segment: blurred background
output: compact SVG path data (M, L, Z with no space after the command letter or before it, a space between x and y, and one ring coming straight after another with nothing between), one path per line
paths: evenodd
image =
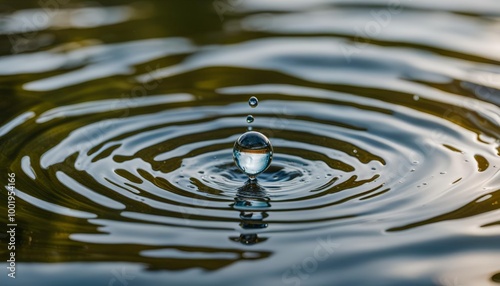
M274 0L173 0L127 1L29 0L0 2L0 183L6 187L0 193L1 285L270 285L500 285L500 202L500 3L495 0L420 0ZM268 136L274 147L272 166L253 183L233 165L232 150L235 139L250 128ZM8 278L10 229L9 218L15 219L16 279ZM247 106L251 95L260 99L257 108ZM8 190L15 190L15 207L9 204ZM247 115L253 115L255 122L247 123ZM9 187L9 174L16 174Z

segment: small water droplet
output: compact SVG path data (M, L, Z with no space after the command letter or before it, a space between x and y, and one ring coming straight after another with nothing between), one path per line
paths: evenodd
M440 172L441 176L442 175L446 174L446 172Z
M197 172L200 174L204 174L204 172L205 171L201 170Z
M316 176L316 179L320 179L320 176Z
M414 101L417 101L421 98L417 95L414 95L413 98Z
M326 176L331 177L333 175L329 173L327 174L326 175Z
M250 106L250 107L254 108L258 106L258 99L254 96L252 96L249 100L249 102L248 102Z
M420 163L418 162L420 161L414 161L411 163L416 164Z
M374 167L372 167L371 170L375 171L377 169Z
M254 121L254 117L252 115L248 115L246 119L247 123L252 123Z
M426 186L428 184L424 182L423 185Z
M271 143L267 137L260 133L255 131L250 131L241 135L236 141L233 148L233 159L239 169L252 178L266 170L269 166L272 160L273 149Z
M353 153L357 154L359 152L355 149L354 148Z
M410 172L414 172L415 170L413 167L410 171Z

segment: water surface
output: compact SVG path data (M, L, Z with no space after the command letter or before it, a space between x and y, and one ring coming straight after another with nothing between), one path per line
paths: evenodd
M17 279L8 279L4 261L0 280L5 285L470 285L498 285L500 281L500 160L500 3L492 0L468 1L300 1L115 1L99 2L60 1L52 8L36 1L10 2L0 7L0 107L0 164L5 185L10 171L16 173L16 243ZM252 128L268 136L274 147L272 166L252 184L233 163L232 150L235 140L247 130L247 115L253 114ZM2 191L0 209L2 226L7 224L7 191ZM3 261L7 260L7 237L0 236ZM259 107L251 109L247 104L251 95L259 98Z

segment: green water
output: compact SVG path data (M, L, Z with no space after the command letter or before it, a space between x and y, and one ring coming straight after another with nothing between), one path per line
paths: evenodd
M500 284L499 248L500 150L500 4L493 0L467 1L342 1L338 0L290 1L243 0L239 1L51 1L9 1L0 3L0 180L5 187L0 193L1 285L496 285ZM232 156L234 142L250 127L268 137L273 145L272 165L253 182L235 166ZM257 109L247 105L251 95L260 99ZM14 256L15 270L7 267ZM248 114L255 120L247 124Z

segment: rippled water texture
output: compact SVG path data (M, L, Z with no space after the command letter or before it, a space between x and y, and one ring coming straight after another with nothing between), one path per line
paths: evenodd
M54 6L35 1L2 2L0 9L0 148L1 184L6 186L9 172L16 174L16 281L6 276L7 236L1 233L2 269L0 279L2 285L448 285L500 285L500 4L497 0L387 1L293 0L86 2L56 0ZM233 142L250 127L268 137L273 144L272 165L253 182L233 164ZM7 226L7 191L0 192L2 229ZM257 109L247 105L251 95L260 100Z

